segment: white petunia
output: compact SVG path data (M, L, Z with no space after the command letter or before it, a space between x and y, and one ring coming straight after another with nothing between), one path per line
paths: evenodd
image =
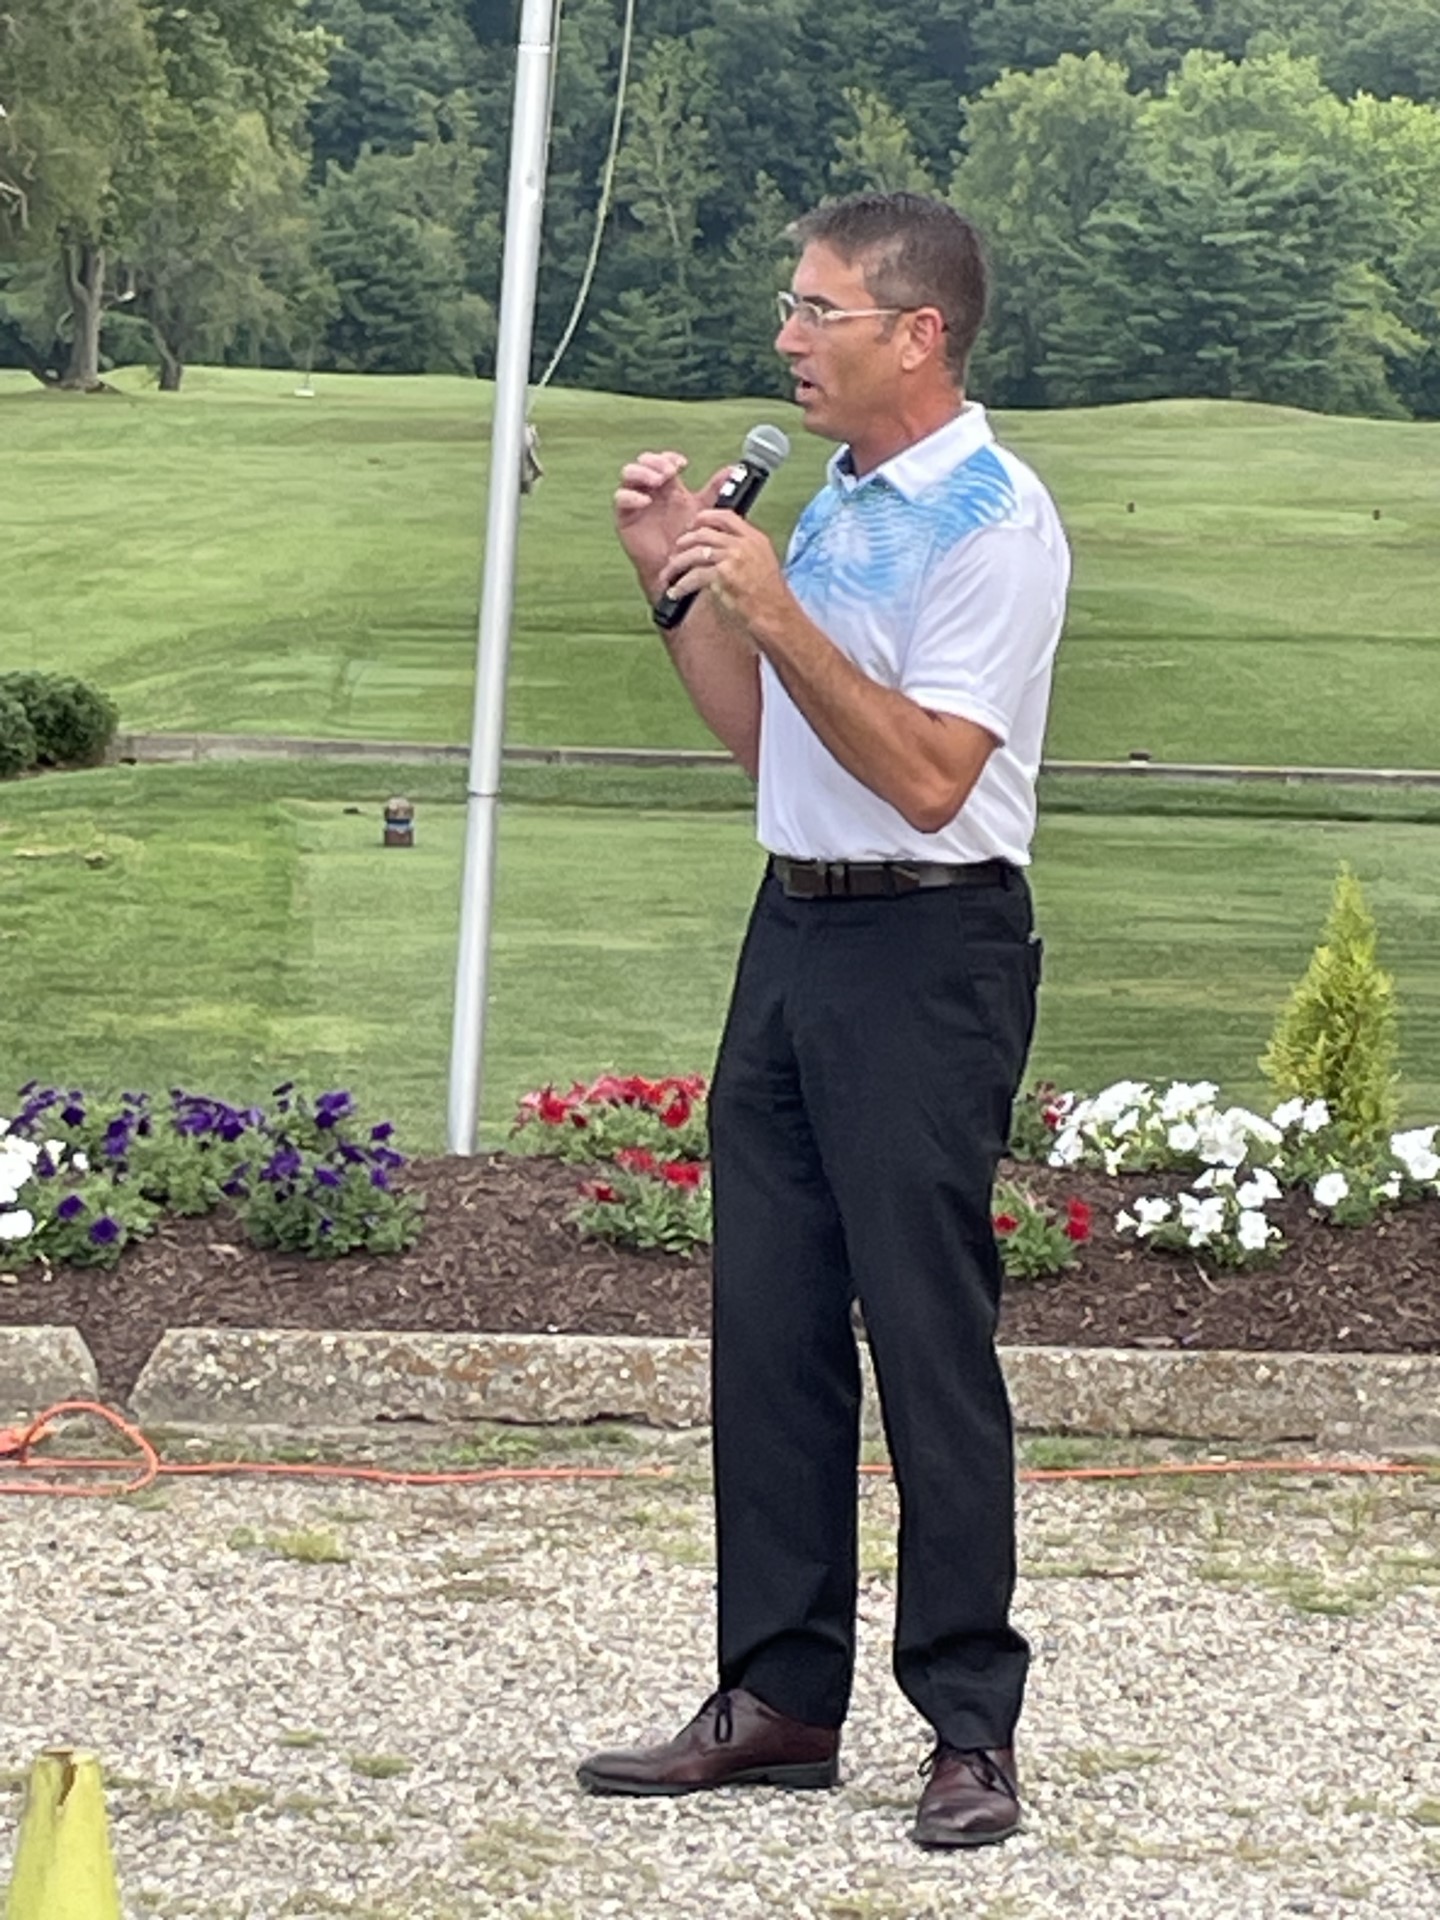
M1316 1180L1313 1187L1314 1198L1322 1206L1333 1208L1347 1197L1351 1191L1349 1181L1343 1172L1331 1170Z
M1434 1180L1440 1172L1440 1156L1433 1150L1437 1128L1430 1127L1394 1134L1391 1139L1391 1152L1399 1160L1412 1180L1421 1183Z
M1140 1115L1137 1108L1131 1107L1112 1122L1111 1132L1115 1139L1122 1139L1137 1131L1140 1123Z
M1178 1081L1171 1084L1160 1101L1159 1112L1164 1120L1175 1120L1194 1113L1198 1109L1212 1104L1218 1091L1216 1084L1208 1082L1188 1083Z
M1072 1125L1064 1128L1056 1136L1048 1156L1048 1164L1057 1167L1073 1166L1083 1157L1084 1143L1078 1127Z
M1236 1182L1236 1173L1232 1168L1223 1166L1211 1166L1195 1178L1193 1185L1197 1192L1211 1192L1222 1189L1234 1189Z
M1172 1125L1167 1134L1167 1144L1172 1151L1179 1153L1190 1153L1199 1145L1200 1136L1196 1127L1188 1122L1181 1121Z
M1152 1100L1151 1090L1147 1083L1131 1081L1120 1081L1102 1090L1088 1103L1089 1119L1109 1123L1132 1107L1149 1108Z
M1305 1111L1306 1103L1302 1097L1297 1096L1275 1108L1270 1117L1273 1124L1284 1131L1297 1124Z
M34 1230L34 1217L27 1209L17 1209L13 1211L0 1212L0 1241L18 1241L28 1238Z
M1143 1197L1136 1200L1134 1208L1139 1230L1142 1234L1152 1232L1171 1217L1173 1210L1171 1201L1162 1197Z
M1241 1207L1247 1209L1262 1206L1267 1202L1281 1197L1282 1190L1279 1183L1269 1171L1262 1168L1254 1171L1248 1181L1237 1190L1237 1199Z
M1300 1123L1303 1131L1309 1134L1317 1133L1330 1124L1331 1116L1329 1107L1323 1099L1317 1099L1306 1105L1300 1117Z
M1223 1232L1227 1203L1221 1198L1198 1199L1194 1194L1183 1194L1179 1201L1180 1221L1189 1234L1189 1244L1193 1247L1203 1246Z
M1401 1191L1401 1181L1399 1175L1393 1175L1388 1178L1378 1187L1377 1191L1380 1196L1391 1201L1398 1199Z
M71 1164L76 1171L83 1173L90 1171L90 1162L88 1156L79 1150L73 1154Z
M1117 1232L1123 1233L1137 1230L1139 1224L1136 1218L1127 1212L1121 1211L1116 1217L1115 1225Z
M1241 1107L1228 1108L1224 1117L1227 1121L1246 1133L1252 1138L1273 1146L1281 1144L1282 1131L1269 1120L1251 1110Z
M1262 1251L1276 1231L1267 1220L1263 1212L1257 1209L1246 1208L1240 1213L1236 1228L1236 1237L1240 1246L1247 1252Z
M21 1190L31 1177L34 1167L28 1159L8 1151L0 1151L0 1205L13 1204Z

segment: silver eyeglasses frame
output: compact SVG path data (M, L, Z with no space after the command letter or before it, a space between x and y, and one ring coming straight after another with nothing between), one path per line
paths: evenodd
M823 306L812 300L801 297L789 290L781 290L776 295L777 309L782 327L794 318L806 330L817 331L838 321L866 317L894 317L914 309L903 307L878 307L850 309Z

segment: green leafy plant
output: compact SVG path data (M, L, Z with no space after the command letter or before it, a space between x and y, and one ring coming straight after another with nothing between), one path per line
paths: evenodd
M698 1161L661 1160L644 1148L621 1149L605 1177L587 1182L581 1189L582 1199L570 1217L586 1234L643 1250L688 1253L711 1242L713 1225L712 1198L707 1170Z
M1077 1095L1062 1090L1052 1082L1041 1081L1019 1095L1014 1103L1008 1149L1009 1157L1020 1162L1043 1163L1048 1159L1064 1119L1076 1103Z
M0 779L10 778L34 765L37 757L37 741L34 727L24 706L0 681Z
M1003 1181L996 1189L993 1222L1006 1277L1024 1281L1056 1273L1073 1264L1091 1233L1091 1208L1077 1197L1068 1201L1064 1216L1021 1186Z
M88 765L101 760L118 724L118 711L110 698L74 676L17 671L0 677L0 691L8 692L23 707L33 729L36 743L34 759L44 765Z
M657 1080L607 1074L587 1085L578 1081L564 1094L551 1085L522 1096L511 1136L517 1151L551 1154L576 1163L610 1160L625 1149L644 1149L668 1159L702 1159L707 1152L706 1081L700 1076L668 1076Z
M23 1105L11 1121L0 1121L0 1238L13 1243L18 1257L111 1262L135 1234L148 1230L159 1211L199 1214L225 1203L234 1207L254 1244L326 1258L360 1250L383 1254L407 1250L419 1236L424 1200L394 1184L406 1160L389 1144L394 1129L388 1122L364 1129L349 1091L326 1092L312 1102L286 1083L276 1089L272 1108L242 1108L173 1088L166 1108L139 1092L108 1101L31 1082L22 1092Z
M1379 1141L1396 1126L1399 1110L1396 1021L1392 981L1376 960L1377 930L1358 879L1347 864L1339 870L1324 931L1305 973L1279 1017L1260 1066L1281 1099L1324 1100L1335 1125L1353 1148L1364 1148Z

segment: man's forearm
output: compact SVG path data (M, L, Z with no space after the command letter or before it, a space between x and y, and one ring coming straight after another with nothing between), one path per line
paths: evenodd
M930 713L904 694L871 681L810 619L796 603L755 632L755 639L790 696L824 746L851 775L899 811L909 824L924 832L939 832L959 812L994 747L994 737L972 723Z
M761 699L758 655L744 637L720 621L702 595L693 603L679 627L664 636L665 645L686 692L702 721L753 779L758 771Z

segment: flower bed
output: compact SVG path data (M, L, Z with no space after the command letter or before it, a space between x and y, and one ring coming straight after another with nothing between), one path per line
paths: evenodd
M0 1324L75 1324L97 1357L103 1392L121 1401L154 1343L168 1326L355 1328L692 1336L709 1331L709 1252L701 1238L668 1249L661 1231L647 1248L599 1236L581 1209L597 1208L613 1220L620 1175L696 1204L707 1191L703 1161L703 1088L689 1082L684 1120L671 1087L665 1100L618 1096L600 1119L610 1130L611 1159L582 1160L568 1141L561 1152L380 1162L398 1198L424 1205L423 1230L403 1246L336 1251L335 1236L300 1230L284 1245L260 1245L248 1237L237 1197L222 1194L208 1212L152 1205L151 1227L104 1264L18 1258L33 1235L0 1244ZM997 1199L1002 1247L1014 1281L1002 1309L1002 1338L1022 1345L1237 1347L1272 1351L1440 1352L1440 1203L1425 1144L1429 1129L1400 1137L1409 1170L1369 1219L1353 1225L1325 1183L1336 1168L1296 1181L1271 1169L1282 1194L1264 1201L1275 1234L1240 1266L1189 1242L1202 1220L1186 1227L1185 1244L1139 1233L1141 1201L1170 1202L1173 1218L1206 1166L1181 1134L1169 1164L1146 1172L1106 1168L1131 1128L1112 1124L1051 1092L1026 1098L1017 1116L1017 1155L1004 1165ZM373 1133L337 1095L271 1117L293 1127L306 1121L321 1142L328 1137L369 1212L373 1166L338 1155L338 1142L397 1154L393 1139ZM222 1101L177 1108L150 1104L151 1137L157 1123L193 1115L187 1150L212 1177L234 1123ZM274 1166L275 1145L251 1169L256 1180L267 1166L297 1205L296 1220L332 1218L309 1212L323 1150L298 1147L301 1167ZM1032 1205L1062 1265L1021 1278L1023 1206ZM37 1189L12 1190L19 1134L0 1135L0 1216L19 1212ZM596 1117L574 1091L546 1105L559 1116L565 1099L587 1127L538 1118L535 1106L521 1125L580 1136ZM626 1145L627 1127L658 1125L662 1142L686 1141L686 1152ZM1323 1152L1324 1128L1291 1127L1297 1151ZM51 1141L67 1128L53 1104L31 1123ZM57 1206L74 1187L58 1174L38 1177ZM118 1113L89 1102L101 1145ZM1081 1138L1050 1165L1069 1119ZM1255 1166L1237 1172L1236 1203Z

